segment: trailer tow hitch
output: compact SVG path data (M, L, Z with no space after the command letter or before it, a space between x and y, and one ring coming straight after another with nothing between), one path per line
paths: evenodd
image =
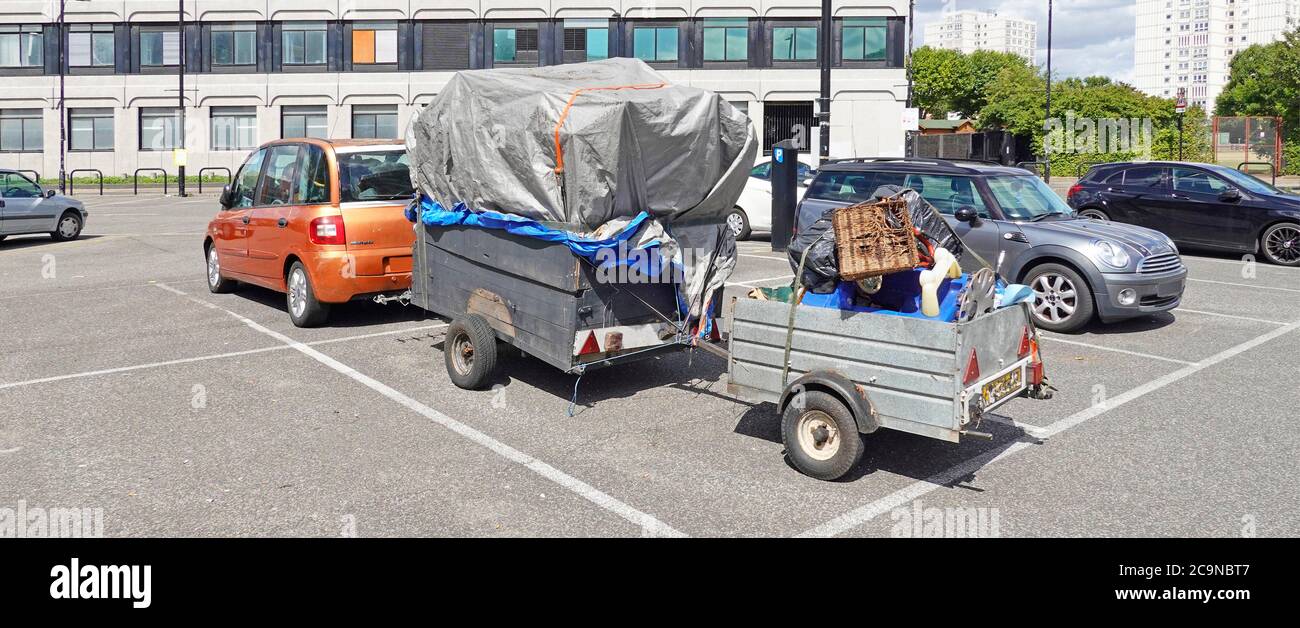
M410 290L407 290L402 293L397 295L385 295L383 294L377 295L372 299L376 304L384 305L395 301L404 306L408 306L412 300L412 294Z

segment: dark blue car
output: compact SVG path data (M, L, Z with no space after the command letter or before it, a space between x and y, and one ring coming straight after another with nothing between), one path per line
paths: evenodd
M1248 174L1219 165L1175 162L1121 162L1094 166L1068 193L1067 202L1082 216L1143 226L1163 232L1182 248L1196 248L1262 255L1270 262L1286 266L1300 266L1300 196L1284 192Z

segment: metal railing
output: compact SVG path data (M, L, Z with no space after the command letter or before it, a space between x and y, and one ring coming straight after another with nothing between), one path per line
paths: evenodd
M74 195L74 183L76 174L83 172L95 173L98 177L99 194L102 196L104 193L104 176L101 170L97 169L75 169L67 173L67 192L69 196Z
M224 171L226 178L226 183L229 184L232 179L232 174L231 169L224 167L206 167L200 169L198 173L198 188L199 194L203 194L203 177L205 172L212 171L214 172L219 171Z
M138 194L138 179L141 172L157 172L162 173L163 177L164 191L164 195L168 195L168 187L167 174L165 170L161 168L138 168L133 175L133 194Z
M38 171L29 169L19 169L14 171L20 173L30 173L34 176L33 181L39 184L41 179L40 173Z
M1244 168L1251 166L1267 166L1271 175L1271 183L1276 186L1277 170L1272 162L1250 161L1246 161L1241 163L1236 167L1240 171L1248 174L1252 174Z

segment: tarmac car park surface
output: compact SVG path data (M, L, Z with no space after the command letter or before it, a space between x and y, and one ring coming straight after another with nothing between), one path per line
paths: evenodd
M1296 408L1300 406L1294 358L1300 351L1300 270L1185 253L1190 275L1182 307L1170 313L1087 329L1076 335L1045 334L1046 371L1060 390L1051 402L1016 400L998 410L1003 419L983 426L995 439L952 444L883 430L867 438L863 465L844 482L820 482L797 473L780 457L779 416L771 405L748 405L725 395L724 361L703 351L591 372L581 379L574 417L566 414L575 379L535 360L507 354L501 389L464 391L449 383L440 352L442 324L415 308L356 303L337 308L327 327L293 328L279 294L251 287L226 295L209 294L203 281L202 230L217 208L214 195L200 197L85 197L94 220L79 241L53 242L47 236L11 237L0 251L0 506L103 508L105 536L269 536L802 535L890 536L903 512L916 507L996 507L1001 536L1220 536L1300 534L1300 509L1295 499ZM728 296L789 281L789 264L765 240L744 242Z

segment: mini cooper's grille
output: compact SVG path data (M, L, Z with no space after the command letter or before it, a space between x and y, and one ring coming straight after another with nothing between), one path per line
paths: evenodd
M1139 273L1162 273L1180 269L1183 265L1179 255L1172 253L1166 253L1148 257L1140 262L1137 271Z

